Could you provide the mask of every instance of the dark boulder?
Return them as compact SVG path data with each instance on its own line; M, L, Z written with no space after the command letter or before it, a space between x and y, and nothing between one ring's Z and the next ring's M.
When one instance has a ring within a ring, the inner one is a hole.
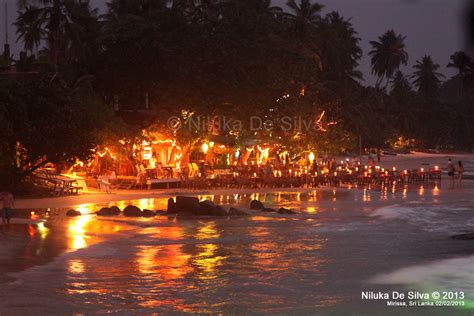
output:
M224 217L228 216L228 212L221 206L217 206L213 209L212 216L215 216Z
M265 208L262 202L261 202L257 200L252 200L250 204L250 209L253 210L261 210Z
M99 216L116 216L120 214L121 213L119 208L115 206L108 208L101 208L98 212L94 213Z
M235 208L230 208L229 212L229 216L233 217L236 216L249 216L249 214L245 212Z
M279 214L295 214L297 213L289 209L287 209L282 207L282 209L281 207L278 211Z
M142 213L142 216L145 217L152 217L156 216L156 215L155 211L150 210L146 209L144 209Z
M75 217L80 216L82 215L80 211L75 210L71 209L72 210L68 210L66 214L66 216L71 217Z
M474 240L474 233L462 233L464 234L459 234L451 236L452 239L461 240Z
M275 209L271 208L264 208L260 210L263 212L277 212Z
M199 203L200 210L198 215L207 216L228 216L228 212L222 207L217 205L211 201L210 200L206 200Z
M180 215L199 215L200 210L199 199L194 197L178 196L176 198L175 208L176 212Z
M178 213L176 211L176 206L175 202L173 198L169 198L168 200L167 209L167 214L174 214Z
M111 213L114 215L120 215L121 213L121 211L119 207L115 206L111 206L110 209Z
M209 200L206 200L199 203L200 210L199 213L199 215L213 215L213 213L214 209L218 206L215 203Z
M137 207L135 206L129 205L126 207L125 208L123 212L123 215L127 217L141 217L143 216L143 212Z

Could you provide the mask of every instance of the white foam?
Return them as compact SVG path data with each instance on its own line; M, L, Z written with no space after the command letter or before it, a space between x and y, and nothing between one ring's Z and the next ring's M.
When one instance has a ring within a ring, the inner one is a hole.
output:
M418 207L414 207L402 206L398 204L389 206L383 207L376 210L370 216L379 216L386 219L418 219L422 216L423 217L431 217L434 215L429 209ZM423 211L422 213L419 211Z
M464 291L467 293L474 293L474 256L470 256L436 261L425 265L420 265L403 268L399 270L390 273L378 275L369 280L370 283L379 284L407 285L419 288L436 288L440 289Z

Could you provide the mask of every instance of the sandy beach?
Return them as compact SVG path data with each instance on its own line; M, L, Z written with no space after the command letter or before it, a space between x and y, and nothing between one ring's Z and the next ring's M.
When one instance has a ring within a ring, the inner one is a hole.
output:
M75 196L71 196L44 198L25 198L17 199L16 203L16 207L20 209L39 208L70 208L81 205L93 203L98 204L107 204L115 201L134 200L149 198L157 198L174 196L179 195L199 195L214 194L218 195L227 194L238 193L242 194L255 192L255 190L243 189L219 189L210 191L206 190L200 191L180 189L175 189L163 190L116 190L110 194L92 190ZM394 156L387 155L382 157L381 161L378 165L387 169L395 167L399 170L407 170L433 167L438 165L444 172L449 158L456 162L460 160L464 163L466 176L474 175L474 154L441 154L413 153ZM311 191L311 189L291 188L284 190L290 192ZM258 192L270 192L273 190L259 189ZM465 186L469 187L471 182L466 182ZM321 188L331 190L333 188ZM367 163L363 159L362 163ZM343 156L338 159L344 159Z

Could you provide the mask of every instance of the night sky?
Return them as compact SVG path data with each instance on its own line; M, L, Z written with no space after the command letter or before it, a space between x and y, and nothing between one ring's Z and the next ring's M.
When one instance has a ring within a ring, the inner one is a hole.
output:
M464 49L464 37L463 20L466 7L466 0L320 0L316 2L326 5L323 14L333 11L338 11L346 18L352 17L353 24L361 39L361 45L364 55L359 69L363 72L366 84L374 84L375 79L370 72L370 60L367 54L370 50L369 41L374 40L387 30L392 29L406 37L406 49L409 54L409 64L406 69L402 69L405 73L410 74L412 70L411 68L415 61L426 54L430 54L436 63L441 64L441 71L448 77L453 74L454 70L445 68L453 51ZM1 0L9 3L9 17L10 23L14 20L16 9L16 0ZM10 41L13 45L13 52L16 53L21 47L21 43L14 44L16 39L14 27L9 28ZM0 29L2 35L0 43L4 43L4 15L2 9ZM104 9L106 1L102 0L91 0L91 4ZM273 0L275 5L285 8L286 0Z

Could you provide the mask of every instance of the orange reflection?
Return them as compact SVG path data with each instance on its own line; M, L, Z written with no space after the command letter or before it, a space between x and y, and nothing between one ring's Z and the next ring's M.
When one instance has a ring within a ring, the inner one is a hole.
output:
M169 281L183 278L188 273L192 271L192 268L187 264L189 261L191 256L182 252L182 245L167 245L158 247L146 246L139 246L135 262L138 270L141 274L155 274L165 281Z
M70 238L70 242L69 247L75 250L87 247L87 238L86 234L85 227L91 220L91 216L81 216L77 218L70 221L68 229L68 237Z
M217 253L219 248L217 244L201 244L196 247L199 252L193 260L193 265L199 269L198 276L201 280L205 280L214 279L219 276L219 272L218 268L222 265L225 258L227 258L223 256L219 256Z
M195 237L197 239L201 240L205 239L218 238L220 237L220 235L216 229L216 224L215 222L211 222L206 225L199 228Z
M199 269L198 277L202 280L214 279L218 276L217 269L222 263L225 258L217 254L219 248L217 244L200 244L196 246L198 253L193 259L193 265ZM196 235L196 239L200 240L215 239L220 237L220 234L216 228L216 222L210 222L205 225L198 228Z
M68 263L68 272L72 274L79 274L84 272L85 270L84 262L81 260L70 260Z
M45 227L44 223L42 222L41 222L37 224L37 230L39 231L41 238L42 239L44 240L47 236L49 233L49 228Z
M307 207L306 210L308 213L313 214L319 213L318 209L314 207Z

